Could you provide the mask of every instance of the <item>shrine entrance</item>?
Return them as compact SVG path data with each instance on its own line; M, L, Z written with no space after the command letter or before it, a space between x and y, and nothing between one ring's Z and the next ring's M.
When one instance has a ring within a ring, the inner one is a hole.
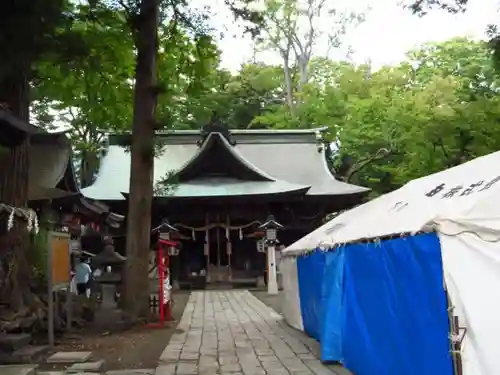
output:
M255 286L259 277L264 275L265 269L265 254L259 253L257 249L257 239L254 234L261 222L257 221L230 224L230 218L226 214L223 220L220 215L206 215L205 225L199 226L191 226L181 223L172 223L179 231L176 235L181 236L182 248L179 259L181 266L181 278L188 282L197 278L203 277L207 284L221 283L242 284L249 286Z
M207 257L208 267L208 274L209 278L208 282L231 282L231 259L230 261L231 254L227 254L230 252L230 243L226 237L226 231L220 227L213 227L209 232L209 256Z

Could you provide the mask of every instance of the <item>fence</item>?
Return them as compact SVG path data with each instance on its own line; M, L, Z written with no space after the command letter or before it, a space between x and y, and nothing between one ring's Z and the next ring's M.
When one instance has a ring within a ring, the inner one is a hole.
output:
M160 301L159 300L158 294L152 293L151 293L149 297L149 308L151 313L155 315L159 314ZM99 305L102 303L102 294L98 291L93 291L94 294L97 301ZM120 302L120 293L116 291L115 296L115 301L118 306Z

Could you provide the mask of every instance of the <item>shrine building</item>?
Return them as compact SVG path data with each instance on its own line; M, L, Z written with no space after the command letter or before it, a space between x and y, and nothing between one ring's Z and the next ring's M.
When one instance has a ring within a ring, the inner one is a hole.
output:
M79 188L72 161L72 144L65 131L51 133L19 119L0 106L0 162L7 154L7 150L19 145L26 136L30 138L29 150L28 191L28 206L38 212L39 217L49 213L57 228L78 227L82 224L90 223L105 227L119 228L125 218L110 211L108 206L100 202L84 197ZM10 166L0 163L0 173L8 173L1 168L10 168Z
M176 231L172 233L173 239L181 242L181 251L176 260L177 277L181 283L200 277L209 283L221 282L234 284L253 283L266 272L265 255L259 245L263 235L260 226L270 214L284 227L278 233L279 243L283 246L291 244L320 225L327 214L349 208L361 202L370 190L336 180L327 166L324 143L321 138L322 129L298 130L231 130L213 123L198 131L176 131L160 132L156 134L157 148L154 167L154 197L152 211L152 228L156 227L166 220ZM116 213L127 214L130 172L130 134L108 136L108 146L101 160L100 168L95 183L81 191L86 197L105 202ZM115 239L116 251L124 252L124 245ZM167 175L172 183L165 189L162 183Z

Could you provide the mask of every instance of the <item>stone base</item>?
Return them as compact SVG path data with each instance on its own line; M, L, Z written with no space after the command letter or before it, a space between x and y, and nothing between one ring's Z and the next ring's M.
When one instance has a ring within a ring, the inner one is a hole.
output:
M257 287L260 288L265 288L266 284L265 286L265 277L263 276L259 276L257 279Z
M269 284L268 285L268 289L267 287L268 294L272 295L276 295L280 293L279 292L278 288L277 283L271 283Z

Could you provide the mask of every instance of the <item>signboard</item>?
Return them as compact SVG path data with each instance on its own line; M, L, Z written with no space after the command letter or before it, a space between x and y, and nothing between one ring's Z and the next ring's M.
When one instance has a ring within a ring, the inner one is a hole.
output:
M68 285L71 281L70 242L71 243L69 234L58 232L50 232L48 237L49 243L49 250L52 254L49 258L51 261L49 265L51 269L49 273L52 275L52 285L54 288Z
M71 324L71 289L70 291L71 277L70 236L68 233L54 232L49 232L47 239L47 267L48 283L47 287L48 295L48 310L47 314L48 326L48 341L50 347L54 347L55 343L54 321L57 314L54 292L59 289L67 288L67 323L69 328Z

